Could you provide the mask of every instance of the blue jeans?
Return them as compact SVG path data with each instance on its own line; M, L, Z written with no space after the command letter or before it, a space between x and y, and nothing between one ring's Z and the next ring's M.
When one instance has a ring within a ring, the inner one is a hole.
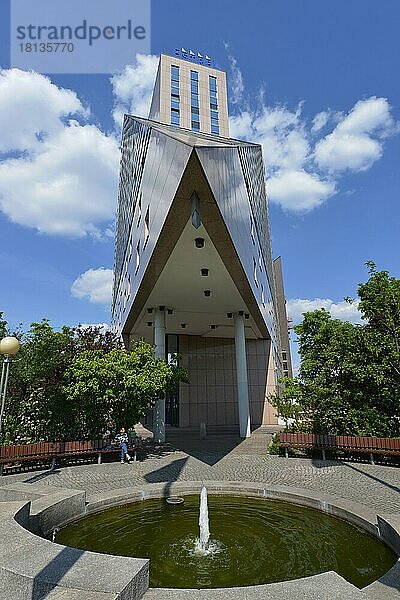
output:
M127 443L125 442L124 441L121 445L121 461L124 463L127 452Z

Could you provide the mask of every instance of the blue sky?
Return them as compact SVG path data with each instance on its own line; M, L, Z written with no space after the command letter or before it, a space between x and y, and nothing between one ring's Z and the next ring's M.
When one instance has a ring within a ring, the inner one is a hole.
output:
M400 277L398 242L400 236L399 183L400 132L398 25L400 14L399 0L337 0L328 3L320 0L208 1L195 4L178 0L152 2L152 54L170 53L176 45L207 52L229 74L231 133L262 142L269 182L271 224L274 255L282 255L289 310L297 317L304 307L314 307L316 298L335 315L356 319L355 311L346 311L341 302L344 296L355 296L357 284L367 278L364 262L371 259L395 276ZM7 4L2 3L0 46L3 88L0 87L0 309L11 324L26 323L48 317L54 325L110 321L107 299L110 272L113 262L112 222L116 199L117 139L118 119L122 110L144 111L156 62L154 57L137 64L132 56L132 67L114 78L98 75L50 75L53 87L39 76L15 77L10 73ZM33 187L41 177L46 183L53 176L52 186L47 186L47 204ZM22 108L15 109L6 89L25 98ZM23 148L30 127L27 149L34 162L24 159ZM35 128L46 132L47 141L34 139ZM86 195L97 200L87 207L79 199ZM71 154L62 160L56 151L68 147ZM90 143L99 148L87 157ZM10 167L10 156L20 161ZM59 179L67 171L72 178ZM60 226L60 215L65 215L64 225Z

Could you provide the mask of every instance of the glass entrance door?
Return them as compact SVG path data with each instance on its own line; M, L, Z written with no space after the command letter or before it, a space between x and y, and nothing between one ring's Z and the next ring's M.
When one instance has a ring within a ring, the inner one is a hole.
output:
M178 427L179 425L179 391L178 389L175 395L167 395L166 399L165 414L166 424ZM170 363L174 355L178 354L179 350L179 336L175 334L166 334L166 354L167 362Z

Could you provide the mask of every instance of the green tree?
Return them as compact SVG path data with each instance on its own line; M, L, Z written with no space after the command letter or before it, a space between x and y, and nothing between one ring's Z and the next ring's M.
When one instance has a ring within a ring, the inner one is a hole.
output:
M7 323L3 318L4 315L3 312L0 312L0 340L7 335Z
M377 272L374 263L368 262L370 279L358 287L359 302L358 306L365 324L359 325L334 319L323 309L304 314L302 323L294 328L298 338L301 365L298 377L291 383L290 394L297 412L302 417L296 419L295 426L322 433L360 435L399 436L400 432L400 357L399 353L400 339L400 281L388 275L385 271ZM279 403L285 399L282 393L280 398L272 398L273 403L281 410Z
M27 333L19 335L22 346L17 358L11 368L2 438L3 442L67 439L97 435L116 424L123 423L133 426L161 391L177 384L178 380L185 380L187 373L176 364L168 365L155 359L153 346L143 343L135 345L132 352L123 350L115 335L96 326L86 327L63 327L61 331L54 331L47 319L39 323L33 323ZM6 330L6 323L0 319L0 326Z
M279 380L280 385L278 393L269 396L270 403L277 409L277 413L285 422L286 429L290 429L297 430L301 428L302 424L303 403L300 401L302 393L302 388L298 380L286 377Z
M65 384L64 389L66 401L70 412L74 417L74 422L79 428L79 436L88 437L97 436L108 427L132 426L145 416L147 409L171 387L176 387L180 380L186 380L186 372L175 364L168 364L154 356L154 347L146 342L136 342L129 351L117 348L107 352L101 349L84 351L76 355L64 378Z

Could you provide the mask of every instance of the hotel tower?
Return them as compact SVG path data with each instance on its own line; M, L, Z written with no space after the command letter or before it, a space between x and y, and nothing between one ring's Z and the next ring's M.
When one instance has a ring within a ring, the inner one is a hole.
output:
M174 352L181 355L181 364L189 370L190 383L182 383L176 396L159 399L149 419L157 441L165 441L165 424L181 428L198 428L201 422L208 427L236 427L242 437L249 437L252 428L277 423L275 410L268 401L268 395L274 392L282 375L291 375L288 329L280 258L273 260L261 145L229 138L226 74L214 66L208 56L177 48L173 56L161 54L148 119L125 115L123 124L115 254L112 323L128 348L132 340L145 339L155 344L157 357L167 360Z

